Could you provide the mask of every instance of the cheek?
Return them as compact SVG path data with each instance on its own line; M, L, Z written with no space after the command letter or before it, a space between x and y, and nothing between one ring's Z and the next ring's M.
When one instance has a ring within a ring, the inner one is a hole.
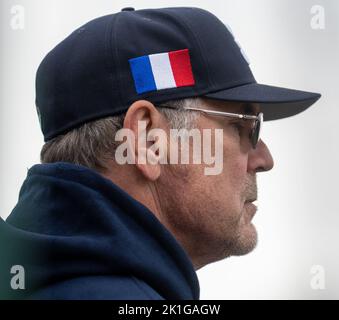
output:
M240 159L232 159L232 161L230 161L226 162L225 167L225 172L227 176L229 185L235 192L243 191L243 187L246 180L247 172L247 163L246 159L238 158Z
M248 159L247 154L241 153L239 145L238 145L231 148L224 147L224 161L223 176L231 193L234 197L238 197L242 194L247 175L247 165Z

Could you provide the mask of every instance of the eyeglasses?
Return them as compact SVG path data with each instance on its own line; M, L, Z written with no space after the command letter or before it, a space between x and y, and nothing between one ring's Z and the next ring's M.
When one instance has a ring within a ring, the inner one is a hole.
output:
M260 139L260 132L262 127L263 119L263 113L261 112L257 114L259 115L253 115L241 114L224 112L204 109L197 108L191 107L187 107L183 108L186 110L190 110L199 111L206 114L216 116L228 117L235 118L241 120L254 120L253 125L251 129L249 137L253 148L255 149L259 139ZM173 108L173 107L165 105L161 105L161 107Z

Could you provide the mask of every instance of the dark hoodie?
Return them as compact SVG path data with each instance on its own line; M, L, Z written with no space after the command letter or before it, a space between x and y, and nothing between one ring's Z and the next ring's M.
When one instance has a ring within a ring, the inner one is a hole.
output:
M0 298L13 299L167 299L199 300L199 282L193 266L186 252L173 236L147 208L135 200L109 180L89 168L64 162L48 164L37 164L31 167L21 188L18 202L6 221L0 220ZM18 273L10 269L16 264L24 268L24 277L25 289L11 289L11 281Z

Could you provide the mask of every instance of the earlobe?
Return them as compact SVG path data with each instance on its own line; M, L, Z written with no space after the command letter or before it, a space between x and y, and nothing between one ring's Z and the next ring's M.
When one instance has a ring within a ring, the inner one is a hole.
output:
M159 164L153 165L148 163L146 164L140 164L136 163L136 165L137 167L145 178L151 181L155 181L160 177L161 169Z

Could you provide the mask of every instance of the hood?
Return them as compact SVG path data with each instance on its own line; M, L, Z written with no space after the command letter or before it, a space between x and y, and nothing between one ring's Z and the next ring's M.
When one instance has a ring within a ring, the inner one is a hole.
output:
M2 282L2 294L11 298L24 298L31 293L52 283L76 277L95 275L132 275L143 280L166 299L199 299L199 285L197 276L191 261L183 248L174 237L148 209L106 178L86 167L65 162L58 162L50 164L36 164L29 169L25 180L20 190L18 202L5 222L0 219L0 263ZM12 265L22 265L25 270L26 290L9 290L10 278L14 276L9 271Z

